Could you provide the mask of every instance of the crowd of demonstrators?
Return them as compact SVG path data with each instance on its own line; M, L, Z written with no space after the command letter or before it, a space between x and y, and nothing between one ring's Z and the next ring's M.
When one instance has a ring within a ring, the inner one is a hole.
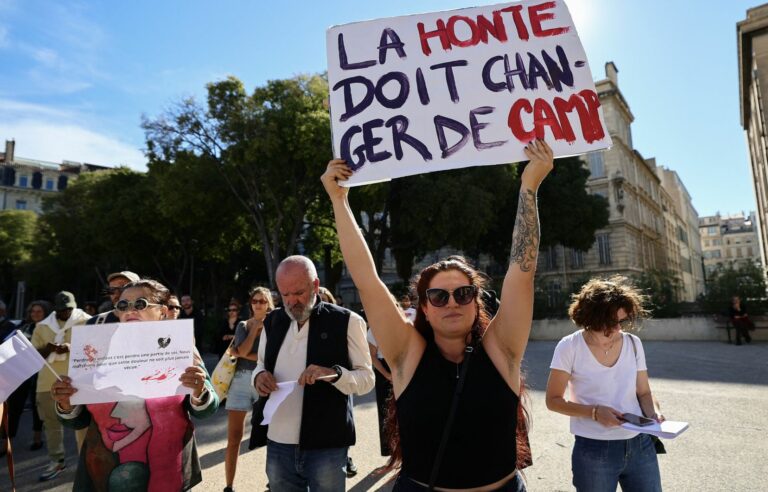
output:
M352 173L342 160L331 160L321 180L331 201L343 257L360 295L367 320L340 305L329 290L321 286L314 264L306 256L289 256L280 263L275 274L277 292L258 286L248 292L249 319L241 319L242 305L232 297L211 348L220 356L227 350L237 363L226 395L227 439L225 454L225 492L233 492L246 415L253 409L251 447L266 446L266 476L274 492L341 492L357 470L348 452L356 440L352 395L376 391L381 456L390 457L379 473L400 469L393 488L396 492L432 490L521 491L526 489L521 470L530 464L524 380L521 367L532 324L534 276L539 247L537 190L553 167L552 150L538 139L524 148L530 160L523 170L509 264L500 297L486 288L488 278L461 256L451 256L422 270L413 280L410 293L396 299L377 275L372 257L348 204L349 189L341 185ZM34 425L33 449L42 446L40 432L43 428L50 460L39 480L52 480L65 469L63 427L76 431L79 459L73 490L188 490L203 481L192 419L213 416L220 403L198 349L194 349L194 362L179 379L191 395L73 406L70 399L77 389L66 375L72 328L80 324L127 323L192 318L196 348L204 343L204 317L188 294L176 297L163 285L125 270L107 276L108 306L94 317L79 309L72 293L59 291L52 306L39 300L30 304L22 331L62 379L45 369L9 400L10 436L15 435L30 386L40 418ZM650 387L641 339L627 332L646 314L643 296L623 278L590 280L574 298L568 315L582 329L562 339L555 350L545 397L549 410L570 416L575 441L572 458L573 483L577 490L661 490L655 443L647 436L620 427L630 413L664 421ZM275 411L268 427L260 425L260 414L280 383L297 385ZM0 301L0 339L13 331ZM738 316L746 313L744 306L734 302Z
M274 308L271 293L266 287L255 287L249 291L249 302L250 318L237 324L230 354L237 358L236 369L227 394L226 409L228 414L227 435L227 447L225 457L225 477L226 483L225 492L232 492L235 478L240 446L244 431L244 424L247 412L251 410L259 396L251 382L251 375L256 366L259 341L266 317Z
M66 375L49 387L51 397L57 404L52 407L59 422L80 432L87 432L86 444L82 446L73 490L145 490L153 492L188 490L203 481L191 416L205 418L216 413L219 402L199 353L194 350L194 365L187 368L180 378L182 385L192 390L192 395L177 395L167 397L81 405L71 405L70 398L77 390ZM121 323L164 320L167 316L168 289L158 282L144 279L125 285L115 308ZM117 428L130 430L118 433Z
M277 387L278 382L295 381L299 384L276 410L267 429L259 425L253 427L252 445L267 447L267 477L274 490L293 491L345 491L345 469L349 447L355 443L355 429L350 395L368 393L375 383L365 336L365 323L360 316L346 309L320 300L318 275L311 260L302 256L291 256L281 262L276 273L276 281L284 307L267 315L259 343L257 367L254 371L254 383L263 403Z
M619 483L624 491L662 491L655 443L648 434L640 433L620 427L629 414L647 416L658 422L664 421L650 388L643 344L637 336L624 332L647 313L643 307L644 296L623 277L617 276L608 280L594 279L585 284L574 299L569 309L569 317L581 329L561 339L554 352L546 394L546 404L549 409L570 417L570 430L575 436L572 458L573 484L578 491L615 491Z
M546 143L537 140L526 146L525 151L530 160L523 172L509 268L505 278L499 310L493 320L488 320L478 293L483 286L481 276L467 264L456 260L442 261L423 270L415 283L419 304L414 323L408 321L377 274L372 257L356 223L347 198L349 189L339 185L353 173L343 160L331 160L322 180L333 206L338 236L344 260L358 290L379 348L391 367L396 410L392 425L397 424L391 443L392 463L402 465L394 490L422 490L434 488L500 490L524 490L524 483L518 472L518 410L521 390L521 362L531 328L533 309L534 275L538 251L539 235L536 191L553 166L552 151Z
M220 359L229 347L235 337L236 328L242 320L241 314L242 308L240 302L233 298L225 309L225 318L220 323L215 345L215 351Z

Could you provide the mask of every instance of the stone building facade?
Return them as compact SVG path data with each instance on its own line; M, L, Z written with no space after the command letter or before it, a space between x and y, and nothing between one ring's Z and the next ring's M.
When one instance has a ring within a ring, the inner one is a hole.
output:
M31 210L38 214L42 212L43 197L62 190L82 172L87 172L108 169L102 166L65 161L59 164L50 162L19 157L15 155L15 143L12 139L5 142L5 152L0 155L0 210L16 209L21 210Z
M758 236L758 246L762 264L766 265L768 261L768 142L765 122L766 116L764 102L768 93L763 93L768 87L768 3L748 10L746 19L737 23L740 105L741 124L745 131L749 150L750 162L757 208L753 225Z
M731 267L738 269L749 263L761 265L760 246L758 233L756 213L751 211L748 215L742 213L724 216L719 214L712 216L701 217L699 222L704 260L704 267L707 275L711 275L718 267Z
M697 215L690 202L690 198L676 174L662 181L665 171L659 170L654 159L646 159L633 147L631 129L634 116L618 85L618 71L613 63L606 63L606 78L595 83L607 128L614 145L608 150L589 153L583 157L591 174L587 186L589 192L603 196L609 203L609 225L596 232L595 243L589 251L581 252L558 246L542 251L537 269L537 290L551 308L565 304L568 296L590 277L618 274L635 277L649 270L670 271L682 281L677 301L692 300L703 291L703 276L697 251L698 238ZM694 265L698 261L698 271L694 274Z

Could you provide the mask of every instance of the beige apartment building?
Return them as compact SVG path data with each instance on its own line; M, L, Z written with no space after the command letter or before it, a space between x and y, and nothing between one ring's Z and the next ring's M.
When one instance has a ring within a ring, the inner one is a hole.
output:
M605 66L606 78L596 83L606 125L614 144L607 150L590 153L583 157L591 173L587 186L589 192L603 196L609 203L609 225L597 231L594 245L589 251L581 252L558 246L541 252L537 269L537 290L544 295L551 308L563 304L568 294L574 291L589 277L617 274L635 277L647 270L670 270L682 281L677 301L693 301L704 288L698 232L698 218L680 178L672 171L657 167L655 159L646 159L632 146L631 127L634 117L618 85L618 69L611 61Z
M65 161L59 164L50 162L19 157L15 155L15 141L6 139L5 146L5 152L0 154L0 210L14 209L19 210L31 210L38 214L42 212L43 197L62 190L82 172L87 172L108 169L102 166Z
M756 220L752 225L755 229L758 239L757 245L762 265L766 265L768 260L768 142L766 138L765 113L764 101L768 93L763 92L768 89L768 3L748 10L746 19L737 24L740 106L741 124L746 134L757 209L755 216Z
M701 217L699 222L704 260L704 266L707 276L711 275L718 267L731 267L738 269L749 263L761 265L758 231L756 225L756 212L750 212L749 216L742 213L724 216L720 215Z

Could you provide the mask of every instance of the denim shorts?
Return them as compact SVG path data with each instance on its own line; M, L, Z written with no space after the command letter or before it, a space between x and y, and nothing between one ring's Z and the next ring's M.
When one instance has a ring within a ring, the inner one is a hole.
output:
M250 411L254 402L258 400L258 395L251 382L252 370L238 370L235 373L228 392L225 406L226 410L243 411Z

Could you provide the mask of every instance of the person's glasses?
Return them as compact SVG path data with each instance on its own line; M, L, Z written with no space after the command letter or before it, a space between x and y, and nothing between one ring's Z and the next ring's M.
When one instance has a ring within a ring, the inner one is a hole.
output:
M618 320L617 323L619 325L620 329L625 331L631 329L633 325L633 320L628 317L621 320Z
M117 293L121 293L123 289L122 287L106 287L103 292L108 295L113 295Z
M268 304L268 301L264 299L252 299L250 303L253 304L265 305Z
M139 298L134 301L121 300L115 305L115 309L119 312L126 312L132 310L141 311L151 306L162 306L161 304L151 303L145 298Z
M171 310L180 310L181 308L181 306L177 305L167 305L167 308Z
M228 311L226 312L237 312L240 310L235 308L230 308L226 310Z
M450 291L444 289L436 288L426 289L426 295L427 299L432 306L437 307L443 307L448 304L451 294L458 305L467 305L475 298L477 291L477 287L473 285L466 285Z

